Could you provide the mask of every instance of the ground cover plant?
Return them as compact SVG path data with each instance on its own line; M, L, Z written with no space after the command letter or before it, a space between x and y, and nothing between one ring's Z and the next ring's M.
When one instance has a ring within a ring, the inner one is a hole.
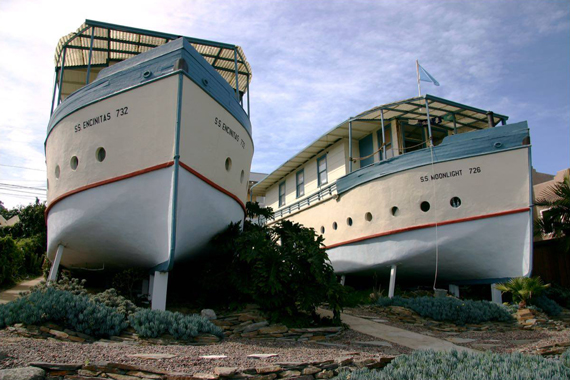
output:
M70 292L48 287L45 291L35 291L6 304L0 305L0 328L17 323L22 323L32 325L53 322L75 331L96 337L106 337L120 334L128 325L124 316L112 308L92 302L87 295L75 295Z
M383 297L378 300L378 305L383 306L399 306L411 309L423 317L427 317L439 321L449 321L461 325L468 323L479 323L489 321L498 321L505 322L513 320L511 315L505 307L486 301L480 301L462 300L452 297L425 297L409 298L394 297L393 299Z
M223 338L223 333L221 329L210 322L207 318L197 315L186 315L176 312L142 309L129 316L130 325L134 328L138 335L144 338L155 338L167 333L177 339L188 340L202 333L217 335L219 338Z
M470 353L463 351L437 352L431 351L416 351L409 355L401 355L397 357L387 366L381 370L359 369L353 372L345 371L341 372L334 380L445 380L449 379L460 380L561 380L570 378L570 369L561 362L547 359L540 356L529 356L518 353L506 354L501 354L489 352L481 353Z

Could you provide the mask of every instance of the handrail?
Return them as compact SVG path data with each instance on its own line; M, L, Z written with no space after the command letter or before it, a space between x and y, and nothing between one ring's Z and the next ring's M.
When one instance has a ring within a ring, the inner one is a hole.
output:
M336 192L336 182L335 182L304 199L274 212L273 215L273 219L277 219L305 207L307 207L314 203L330 197ZM260 224L265 224L267 220L261 220L262 218L260 216L259 221Z

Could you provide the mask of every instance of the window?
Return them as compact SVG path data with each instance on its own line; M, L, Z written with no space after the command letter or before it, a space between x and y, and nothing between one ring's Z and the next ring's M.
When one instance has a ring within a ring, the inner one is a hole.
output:
M461 206L461 201L459 197L453 197L450 201L450 203L453 208L457 208Z
M325 155L321 157L317 160L318 178L318 185L319 187L323 185L327 184L328 180L327 173L327 168L326 153Z
M106 152L104 148L103 147L99 147L96 151L96 155L97 161L102 162L105 160L106 156Z
M304 195L304 170L302 169L296 173L296 197L298 198Z
M286 196L285 192L286 190L285 185L285 181L283 181L283 182L279 184L279 207L284 206L285 204L285 196Z
M426 212L430 210L430 203L426 201L423 201L420 205L421 210L424 212Z

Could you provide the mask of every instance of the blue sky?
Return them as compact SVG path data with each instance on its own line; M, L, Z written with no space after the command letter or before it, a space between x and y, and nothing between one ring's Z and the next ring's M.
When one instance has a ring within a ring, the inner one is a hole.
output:
M534 167L539 171L552 173L570 166L570 4L569 0L531 1L436 1L432 0L416 1L262 1L117 1L99 0L97 4L74 1L23 1L1 0L0 8L0 182L35 187L45 187L45 168L43 146L51 101L54 49L60 37L77 29L85 18L241 45L254 71L251 85L252 119L255 150L252 171L269 173L323 133L347 118L374 106L415 96L417 92L415 65L416 58L441 84L440 88L422 81L422 92L507 115L510 122L528 120L531 131ZM15 197L0 189L0 199L9 207L30 202L33 195ZM13 168L8 166L26 167L34 170Z

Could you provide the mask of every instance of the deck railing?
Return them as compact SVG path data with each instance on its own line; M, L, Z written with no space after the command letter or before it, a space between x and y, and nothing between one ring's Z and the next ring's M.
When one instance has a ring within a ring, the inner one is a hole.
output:
M308 197L290 205L282 208L274 212L273 216L275 220L283 217L288 214L290 214L303 208L308 207L313 204L317 203L332 196L332 195L336 193L336 187L337 189L336 182L322 189ZM258 224L264 224L267 222L262 216L258 220Z

